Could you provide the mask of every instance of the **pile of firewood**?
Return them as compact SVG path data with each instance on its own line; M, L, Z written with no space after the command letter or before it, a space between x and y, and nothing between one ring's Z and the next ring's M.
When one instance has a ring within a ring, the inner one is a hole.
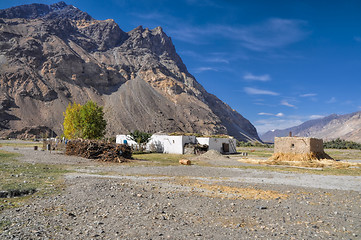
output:
M103 141L89 140L72 140L68 142L67 141L65 155L74 155L79 156L90 159L96 159L101 161L114 162L125 162L132 158L131 156L132 154L131 148L129 146L122 144L119 145L114 143L108 143Z

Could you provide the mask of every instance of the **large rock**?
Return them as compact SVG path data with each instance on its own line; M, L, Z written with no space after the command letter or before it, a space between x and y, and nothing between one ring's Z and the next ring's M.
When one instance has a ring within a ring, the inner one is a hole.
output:
M62 134L63 113L69 102L84 103L90 99L104 106L106 118L108 122L107 134L112 135L137 129L150 132L165 131L189 132L207 134L229 134L241 140L259 140L256 130L250 122L213 95L208 93L187 70L170 39L160 27L151 30L140 26L126 34L113 20L98 21L73 6L61 2L53 5L34 4L20 6L0 11L0 84L1 88L0 111L0 135L5 136L29 127L46 126L58 134Z

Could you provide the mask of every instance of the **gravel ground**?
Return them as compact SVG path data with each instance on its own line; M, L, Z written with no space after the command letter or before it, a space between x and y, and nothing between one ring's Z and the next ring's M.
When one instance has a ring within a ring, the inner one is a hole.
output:
M361 239L361 176L329 176L221 167L185 166L140 166L110 165L76 157L71 157L52 152L40 151L24 148L15 149L10 147L3 147L4 150L22 153L21 161L36 163L63 164L75 166L76 171L65 176L65 188L60 194L49 197L39 197L19 208L9 209L0 213L0 222L11 222L0 234L0 239L256 239ZM229 159L224 163L229 166Z

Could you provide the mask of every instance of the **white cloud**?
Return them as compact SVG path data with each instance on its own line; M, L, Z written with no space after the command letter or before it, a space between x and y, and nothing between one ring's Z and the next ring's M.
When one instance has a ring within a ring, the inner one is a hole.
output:
M298 108L296 106L291 104L285 100L282 100L280 104L284 106L290 107L293 108Z
M260 112L259 114L258 112L258 115L265 116L271 116L282 117L285 115L283 113L279 113L275 114L271 113Z
M261 119L254 122L254 124L260 134L277 129L281 130L292 127L297 126L305 122L310 120L317 119L325 117L326 116L320 115L312 115L308 116L302 115L288 115L281 118L272 117L268 119Z
M252 73L248 73L243 76L243 77L245 80L260 81L264 82L267 81L271 80L271 78L268 74L260 75L253 75Z
M268 131L278 129L284 129L292 127L299 125L303 123L304 122L298 119L282 119L272 118L270 119L265 119L259 120L255 122L255 126L259 134L262 134Z
M314 97L318 95L314 93L307 93L305 94L301 94L300 97Z
M245 87L244 90L247 94L254 95L267 95L276 96L280 94L272 91L266 90L265 90L249 87Z
M273 116L275 115L271 113L267 113L261 112L257 114L259 115L272 116Z
M313 120L314 119L319 119L324 117L326 116L320 115L312 115L308 117L310 118L309 119Z
M194 69L194 72L199 73L207 71L218 71L218 69L211 67L201 67Z

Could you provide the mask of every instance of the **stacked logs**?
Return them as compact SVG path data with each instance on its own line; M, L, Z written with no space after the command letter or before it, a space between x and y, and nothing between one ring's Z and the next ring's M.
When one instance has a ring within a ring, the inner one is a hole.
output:
M73 155L82 157L90 159L96 159L101 161L110 162L119 162L119 163L128 161L131 157L132 153L131 148L128 146L123 144L119 145L114 143L108 143L104 141L88 140L71 140L66 144L66 148L65 155Z

